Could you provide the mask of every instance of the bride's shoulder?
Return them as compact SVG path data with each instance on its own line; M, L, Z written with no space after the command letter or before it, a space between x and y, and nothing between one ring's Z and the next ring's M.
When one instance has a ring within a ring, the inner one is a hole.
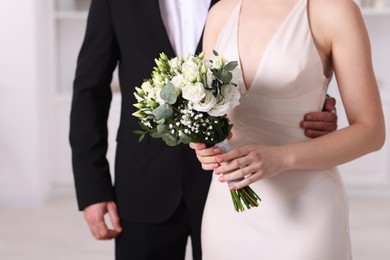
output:
M216 3L209 11L208 18L208 23L212 23L217 25L219 24L220 25L224 24L233 11L236 6L240 3L240 0L221 0Z
M324 36L325 38L332 39L336 38L341 35L347 35L358 32L364 29L364 25L362 15L359 6L352 0L311 0L309 6L309 18L312 29L320 35Z
M336 23L346 19L353 19L357 17L361 16L360 8L359 7L354 0L311 0L309 5L312 12L314 16L329 22L333 21Z

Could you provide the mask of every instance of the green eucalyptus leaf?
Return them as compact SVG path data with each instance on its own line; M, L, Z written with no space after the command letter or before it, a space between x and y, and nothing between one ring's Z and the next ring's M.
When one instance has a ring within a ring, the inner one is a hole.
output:
M149 128L143 124L139 122L138 124L143 130L148 131L149 131Z
M169 104L174 104L177 100L177 96L176 90L173 84L171 83L167 83L162 89L160 93L160 97Z
M164 125L159 125L157 126L157 130L160 134L161 133L169 132L169 130L168 126Z
M223 70L221 74L221 79L224 85L225 84L229 84L231 82L232 78L232 73L228 71Z
M231 71L235 69L238 65L238 62L236 61L233 61L229 62L225 65L223 69L227 71Z
M172 135L167 133L165 134L164 135L163 133L162 138L167 145L170 146L174 146L178 144L178 143L177 139Z
M156 124L161 125L165 123L165 119L161 119L156 122L158 123Z
M214 50L213 49L213 53L215 56L219 56L218 52Z
M150 132L149 135L154 138L161 138L162 137L162 133L161 133L156 130L154 130Z
M140 142L144 139L145 135L145 133L144 133L142 134L141 134L138 141Z
M180 141L185 144L187 144L193 141L191 137L183 133L179 135Z
M145 133L144 131L136 130L134 131L133 132L133 133L141 135Z
M152 111L154 112L152 112L156 119L157 120L165 119L171 117L173 113L173 109L167 104L163 104L161 105Z

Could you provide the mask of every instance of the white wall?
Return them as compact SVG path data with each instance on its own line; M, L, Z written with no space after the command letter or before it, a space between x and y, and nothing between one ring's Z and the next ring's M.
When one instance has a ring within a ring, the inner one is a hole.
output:
M44 12L41 0L13 0L11 1L2 1L0 11L0 36L1 40L0 57L0 162L0 205L31 205L40 204L50 191L50 179L47 175L45 164L42 163L46 155L48 140L44 138L48 132L45 108L45 85L46 80L43 74L46 60L44 53L44 27L40 26L43 21L42 16Z
M60 82L67 87L72 87L70 75L75 68L75 61L85 26L85 19L73 18L53 19L53 0L3 0L0 9L0 207L6 205L19 206L40 204L53 192L74 192L68 136L70 101L70 91L62 91L61 86L56 86ZM388 158L390 151L389 140L381 151L366 158L341 167L349 192L366 195L370 193L390 196L390 165ZM384 97L384 107L388 121L390 120L390 78L387 72L390 52L388 46L390 39L389 29L390 23L390 16L387 12L385 15L366 15L366 20L372 41L374 64ZM115 143L115 133L120 107L120 97L115 94L112 106L109 123L110 133L108 157L113 163ZM63 80L57 66L62 54L75 59L65 68L69 73L67 81ZM65 43L66 49L61 49L63 37L69 36L73 44ZM344 121L341 107L339 107L340 125Z

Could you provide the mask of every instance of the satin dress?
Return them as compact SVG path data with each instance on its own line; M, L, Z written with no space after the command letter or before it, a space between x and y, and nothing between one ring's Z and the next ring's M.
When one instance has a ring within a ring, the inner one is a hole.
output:
M202 248L204 260L351 260L351 254L348 217L348 204L342 180L336 168L320 170L290 170L273 177L256 182L249 186L263 199L258 207L239 213L235 212L227 185L218 181L218 176L214 175L211 184L204 212L202 226ZM229 116L234 125L231 143L232 147L254 144L276 146L308 140L299 124L306 112L321 111L331 77L324 76L322 62L314 43L307 16L307 0L298 0L295 5L271 39L258 66L253 82L247 89L240 74L240 85L245 92L239 104ZM241 1L228 19L221 31L214 49L229 60L239 60L238 41L238 25L241 7Z

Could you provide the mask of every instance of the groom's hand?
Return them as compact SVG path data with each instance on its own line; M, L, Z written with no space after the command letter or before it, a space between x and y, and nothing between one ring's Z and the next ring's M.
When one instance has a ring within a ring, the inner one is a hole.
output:
M336 100L332 97L327 97L324 104L323 111L321 112L314 112L308 113L304 115L304 119L300 125L304 130L304 132L307 137L314 138L322 136L334 131L337 129L337 115L335 112L335 108Z
M104 202L93 204L89 206L84 209L84 217L86 221L93 236L98 240L107 240L112 239L116 237L121 233L122 229L119 220L119 216L117 212L117 208L115 202L111 201L109 202ZM113 229L109 229L105 221L104 216L107 212L108 213Z

